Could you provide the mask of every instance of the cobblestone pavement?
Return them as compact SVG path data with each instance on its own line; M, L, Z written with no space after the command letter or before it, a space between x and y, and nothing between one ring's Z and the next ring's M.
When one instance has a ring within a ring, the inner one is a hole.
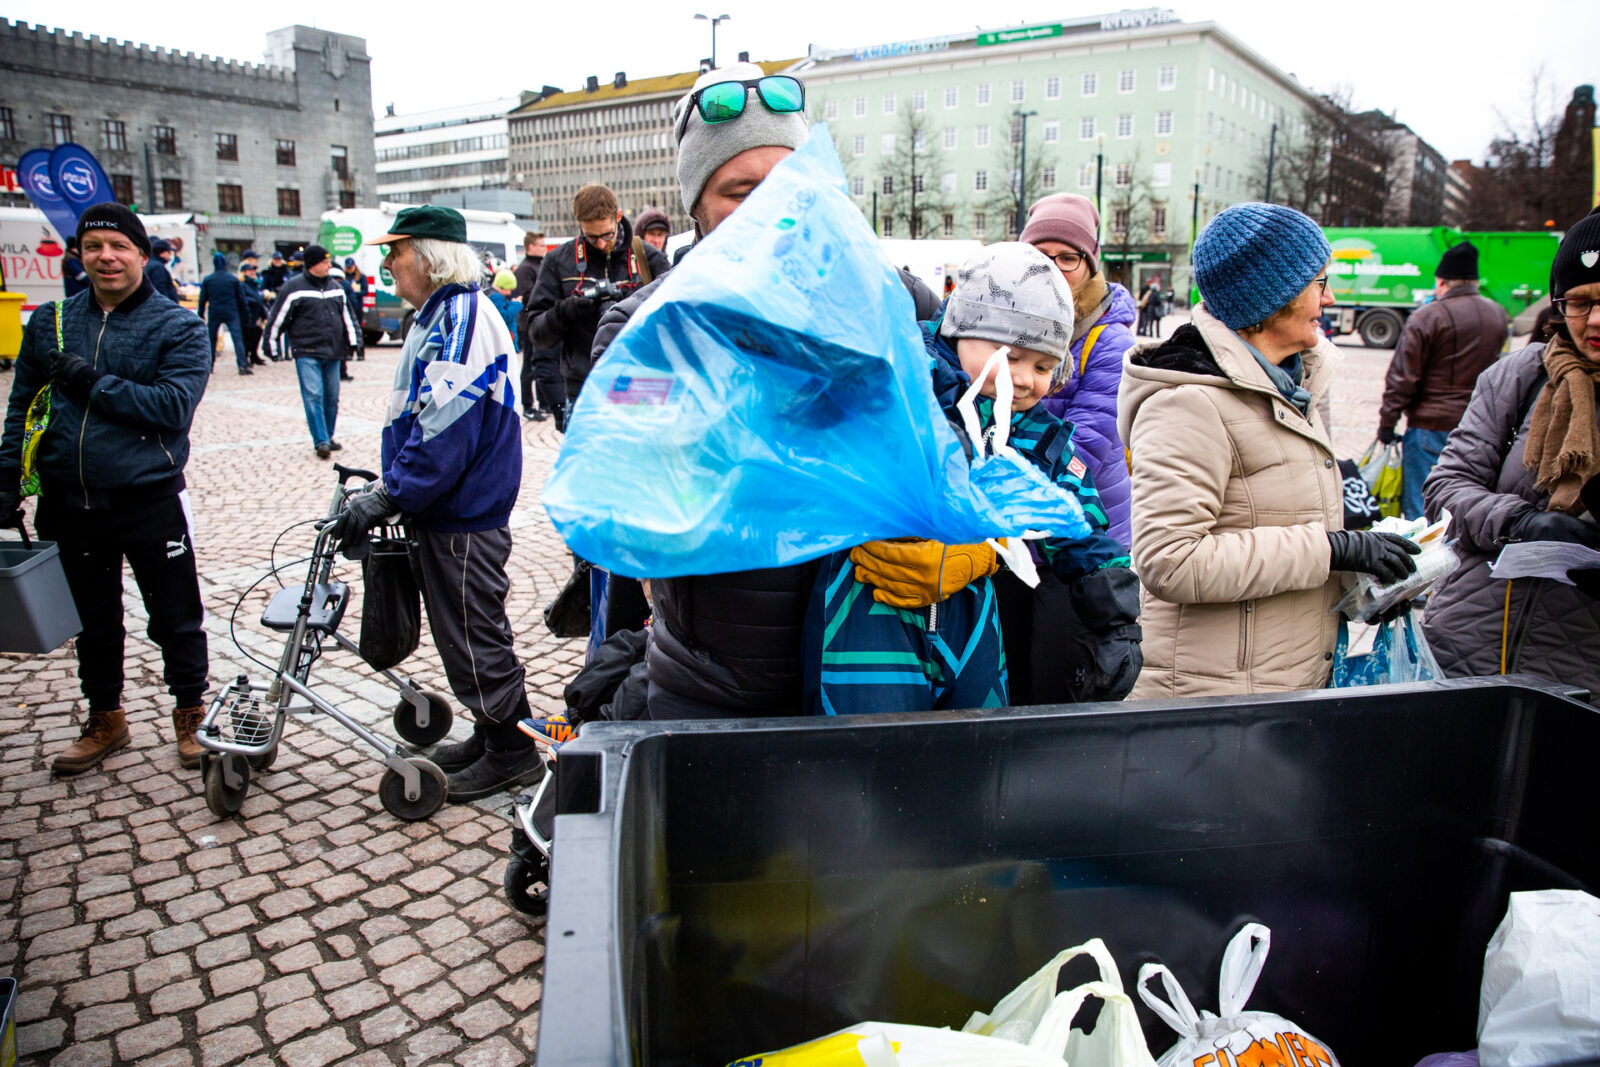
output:
M70 648L41 657L0 657L0 972L19 978L18 1034L23 1063L60 1065L391 1064L516 1065L532 1058L542 980L543 927L512 912L501 892L508 824L505 798L446 808L425 823L405 824L384 813L373 792L382 767L337 724L290 722L276 766L255 780L239 818L219 821L204 806L198 773L178 769L158 651L143 635L142 608L130 578L127 704L134 743L91 774L53 779L48 760L75 737L79 698ZM215 686L241 673L264 677L230 639L229 618L241 594L276 562L298 560L311 544L310 527L285 528L324 513L334 484L329 465L312 454L291 366L273 365L239 378L225 354L195 422L189 476ZM524 491L515 516L509 613L536 706L553 710L581 658L581 642L552 639L539 614L569 573L569 559L536 502L559 436L548 423L524 425ZM377 466L377 433L398 349L374 348L342 393L338 456L349 466ZM1333 404L1339 454L1353 457L1371 440L1388 352L1341 345L1346 357ZM337 649L312 671L316 690L387 735L393 692ZM271 580L237 608L238 640L254 656L274 662L282 644L257 625ZM428 635L406 666L420 683L446 690ZM284 581L304 580L297 564L283 568Z

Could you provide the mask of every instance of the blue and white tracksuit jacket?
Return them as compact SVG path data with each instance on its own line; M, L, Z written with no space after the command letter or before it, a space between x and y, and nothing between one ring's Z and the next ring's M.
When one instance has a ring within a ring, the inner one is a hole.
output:
M847 551L825 559L813 591L806 627L806 706L815 715L1003 706L1008 702L1007 673L994 584L990 578L979 579L931 609L904 610L876 602L870 587L856 580ZM1107 517L1090 472L1073 448L1071 426L1039 404L1011 415L1010 444L1079 501L1093 532L1083 541L1053 537L1030 543L1038 560L1066 583L1106 568L1128 568L1129 558L1123 546L1107 534ZM937 321L923 325L934 391L945 414L959 426L956 402L970 384L949 344L937 336ZM984 431L994 423L993 398L979 397L974 405Z
M520 422L514 380L509 370L513 341L499 313L478 290L459 285L447 285L434 292L417 314L397 367L382 437L383 480L390 496L418 527L439 532L476 532L505 526L519 494L522 465Z

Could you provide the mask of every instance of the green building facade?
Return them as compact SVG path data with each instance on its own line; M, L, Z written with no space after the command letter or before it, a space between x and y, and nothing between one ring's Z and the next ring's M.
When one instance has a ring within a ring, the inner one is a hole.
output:
M1015 237L1019 182L1027 204L1049 193L1073 192L1097 199L1102 215L1102 252L1108 272L1132 284L1177 269L1179 287L1187 283L1187 253L1193 229L1230 204L1263 196L1269 144L1276 123L1275 167L1284 165L1285 150L1305 133L1304 116L1313 98L1299 84L1213 22L1185 23L1163 9L1154 8L1027 26L813 53L791 70L806 81L811 117L829 123L856 199L884 236L1000 240Z

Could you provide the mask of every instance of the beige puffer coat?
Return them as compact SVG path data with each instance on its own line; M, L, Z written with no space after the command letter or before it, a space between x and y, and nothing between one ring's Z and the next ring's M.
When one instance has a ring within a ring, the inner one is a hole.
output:
M1198 305L1192 323L1163 344L1138 346L1125 355L1118 426L1132 453L1133 568L1141 581L1144 668L1132 693L1133 698L1210 695L1321 688L1328 681L1339 625L1333 609L1344 589L1331 572L1327 531L1343 528L1342 484L1326 427L1316 409L1339 355L1326 338L1302 355L1305 387L1313 399L1308 418L1282 397L1238 336Z

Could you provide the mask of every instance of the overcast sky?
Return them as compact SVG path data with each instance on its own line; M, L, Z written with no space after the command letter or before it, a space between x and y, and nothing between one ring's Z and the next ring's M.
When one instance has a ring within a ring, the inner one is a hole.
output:
M746 49L758 60L801 56L809 44L853 47L970 30L980 10L984 28L1059 20L1144 4L993 0L980 4L950 0L798 0L793 2L721 0L715 9L675 0L429 4L416 1L330 4L321 0L269 0L265 3L157 4L100 0L4 0L0 13L13 19L238 59L261 61L266 31L298 22L365 37L372 57L374 108L393 101L401 113L509 95L548 83L575 90L590 73L607 80L619 69L636 78L692 69L710 51L710 23L692 20L695 13L734 16L717 28L719 61ZM1170 6L1185 22L1216 21L1276 66L1318 91L1349 85L1357 107L1390 110L1449 158L1481 158L1500 125L1495 109L1520 117L1528 111L1530 77L1542 62L1558 108L1564 107L1575 85L1600 82L1596 45L1600 20L1594 0L1520 0L1516 4L1399 2L1267 3L1256 0L1199 0Z

